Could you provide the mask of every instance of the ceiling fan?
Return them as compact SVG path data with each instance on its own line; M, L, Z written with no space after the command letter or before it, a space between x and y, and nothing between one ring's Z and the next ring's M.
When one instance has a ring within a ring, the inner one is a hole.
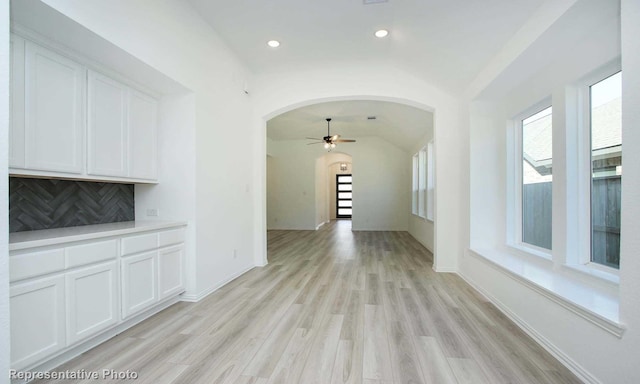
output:
M340 135L330 135L330 124L331 118L326 118L327 124L327 136L323 137L322 139L318 138L313 138L307 137L307 139L318 140L317 142L310 143L306 145L316 144L320 144L324 143L324 148L328 150L329 152L336 147L336 143L352 142L356 142L356 140L350 139L340 139Z

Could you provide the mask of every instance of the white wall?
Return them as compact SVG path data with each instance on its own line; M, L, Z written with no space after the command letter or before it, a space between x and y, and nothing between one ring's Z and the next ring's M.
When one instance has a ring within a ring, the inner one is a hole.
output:
M256 214L266 213L266 204L261 196L266 196L266 182L264 178L266 142L265 133L266 121L279 114L299 107L324 101L347 100L377 100L397 102L434 112L434 133L436 145L436 199L435 216L436 220L434 253L435 257L434 268L438 271L456 271L458 258L468 244L468 127L465 123L465 106L452 96L397 68L371 65L366 66L346 64L337 68L320 67L310 70L291 70L286 73L274 73L256 76L253 97L256 118L254 130L260 141L254 146L257 177L261 182L262 193L256 196L255 202L259 208ZM266 250L265 219L258 217L256 233L256 245L259 249ZM354 171L360 175L360 165L354 160ZM406 153L402 161L406 173ZM403 186L406 194L407 181Z
M341 150L351 155L353 167L356 171L353 175L353 191L354 195L352 225L352 230L388 230L407 231L408 200L410 194L405 187L408 182L409 174L405 166L406 152L383 140L374 137L358 138L357 143L346 145ZM316 201L317 193L321 194L320 199L326 202L327 176L327 162L334 163L334 159L329 160L326 150L321 146L307 146L308 141L300 140L270 141L269 152L273 154L271 171L269 176L275 179L268 182L271 189L268 194L270 198L268 216L269 229L315 229L319 223L316 219ZM316 171L317 160L321 161L323 184L324 191L316 192ZM326 204L323 204L320 209L326 211Z
M324 154L323 152L309 147L305 141L269 141L269 164L268 181L269 189L267 193L267 217L268 229L314 230L316 226L316 201L315 197L316 189L316 159L320 159Z
M8 374L10 366L10 353L9 348L10 344L9 327L10 322L9 309L9 282L8 249L8 206L7 202L8 190L8 150L9 102L9 2L0 2L0 196L4 196L3 202L0 206L0 249L0 373L0 384L9 383Z
M317 229L328 220L327 211L328 206L327 185L327 160L325 156L316 159L315 174L315 204L316 210L315 223Z
M410 192L408 223L408 232L425 247L433 253L434 247L434 222L413 214L411 211L411 205L412 199L411 195L413 186L412 183L412 178L410 178L407 187ZM413 155L428 145L429 141L433 139L433 129L429 123L426 129L426 134L419 140L416 143L409 154L407 162L410 173L412 176L413 168Z
M80 0L45 0L44 2L162 73L193 91L195 118L195 174L195 189L185 193L195 197L195 264L190 266L191 272L195 269L196 279L189 296L195 299L209 292L255 264L253 239L254 228L254 160L251 155L255 134L251 130L252 122L250 97L243 92L243 82L251 83L251 76L245 66L225 44L217 34L186 2L175 0L162 1L142 0L133 2L125 0L100 0L88 2ZM179 124L173 128L179 130L183 126ZM264 152L261 164L265 163Z
M195 237L196 229L196 216L195 193L196 189L195 170L195 97L193 93L164 96L159 103L158 151L158 176L159 184L155 185L139 184L135 186L135 219L155 219L147 216L147 209L153 208L159 210L160 218L174 220L187 221L185 249L187 278L186 295L196 294L196 241Z
M469 253L461 259L460 272L541 340L586 380L595 383L640 383L638 360L640 353L640 267L640 241L636 235L640 229L640 206L636 198L640 193L640 152L635 149L640 147L640 135L637 128L640 124L640 44L637 38L640 34L640 4L633 0L622 0L622 28L619 36L620 25L616 20L617 1L580 0L562 15L523 52L523 57L541 57L540 61L516 62L505 68L480 96L471 106L470 120L471 220L470 227L471 247L487 252L505 250L507 214L507 161L508 153L507 119L551 94L554 98L554 129L564 130L563 120L572 119L571 110L560 101L570 91L567 85L612 60L619 52L618 41L622 44L623 102L622 109L625 171L623 185L620 282L619 286L620 322L627 328L621 339L506 274L482 258ZM561 196L562 201L556 201L554 194L554 224L573 219L567 216L568 198ZM554 185L566 174L561 170L568 159L554 151ZM554 256L561 257L567 245L557 243L556 237L570 236L561 225L554 229ZM514 88L501 94L497 90L509 79ZM557 215L564 215L563 220L557 220ZM554 149L558 148L554 135ZM516 76L521 68L521 77Z

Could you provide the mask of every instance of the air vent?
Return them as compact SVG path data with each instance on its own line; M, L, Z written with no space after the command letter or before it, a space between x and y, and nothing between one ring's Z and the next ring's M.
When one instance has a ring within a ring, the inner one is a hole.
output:
M387 0L363 0L363 4L366 5L380 3L385 3L389 1Z
M376 120L376 116L369 116L368 115L367 120Z

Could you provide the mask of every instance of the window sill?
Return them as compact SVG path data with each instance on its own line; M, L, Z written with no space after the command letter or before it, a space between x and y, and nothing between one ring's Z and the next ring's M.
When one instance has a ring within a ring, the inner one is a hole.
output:
M619 285L619 277L617 274L604 271L596 268L590 267L587 265L567 265L562 266L568 270L578 272L585 275L600 279L615 285Z
M489 263L505 274L570 311L596 325L619 338L621 338L625 330L624 326L619 323L619 299L612 289L608 289L600 284L591 284L562 271L554 270L552 264L546 260L534 260L530 257L514 254L508 250L502 251L498 249L469 249L469 254ZM563 268L563 270L574 269L573 267Z
M526 256L533 256L538 257L544 259L548 261L552 261L552 256L548 253L540 250L536 248L530 247L524 245L508 244L507 247L514 251L518 254Z

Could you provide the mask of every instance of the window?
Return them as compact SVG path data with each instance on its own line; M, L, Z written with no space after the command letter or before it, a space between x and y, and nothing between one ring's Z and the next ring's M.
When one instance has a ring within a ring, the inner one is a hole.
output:
M418 153L419 166L418 179L418 216L425 218L426 216L426 184L427 159L426 148L422 148Z
M621 71L613 75L590 86L589 91L590 106L589 110L590 132L591 184L591 262L619 269L620 249L622 156L621 113Z
M340 174L336 176L336 206L337 218L352 218L352 174Z
M412 212L413 214L423 218L428 218L428 207L429 196L428 191L428 170L429 166L427 148L426 146L413 156L413 172L412 195Z
M552 237L552 108L549 107L521 120L521 238L521 242L551 251Z
M434 161L433 144L433 140L430 140L427 146L427 219L433 221L434 217L434 184L435 180L434 175Z
M418 154L416 153L412 158L412 164L413 168L412 177L412 214L418 215L418 185L419 163Z

